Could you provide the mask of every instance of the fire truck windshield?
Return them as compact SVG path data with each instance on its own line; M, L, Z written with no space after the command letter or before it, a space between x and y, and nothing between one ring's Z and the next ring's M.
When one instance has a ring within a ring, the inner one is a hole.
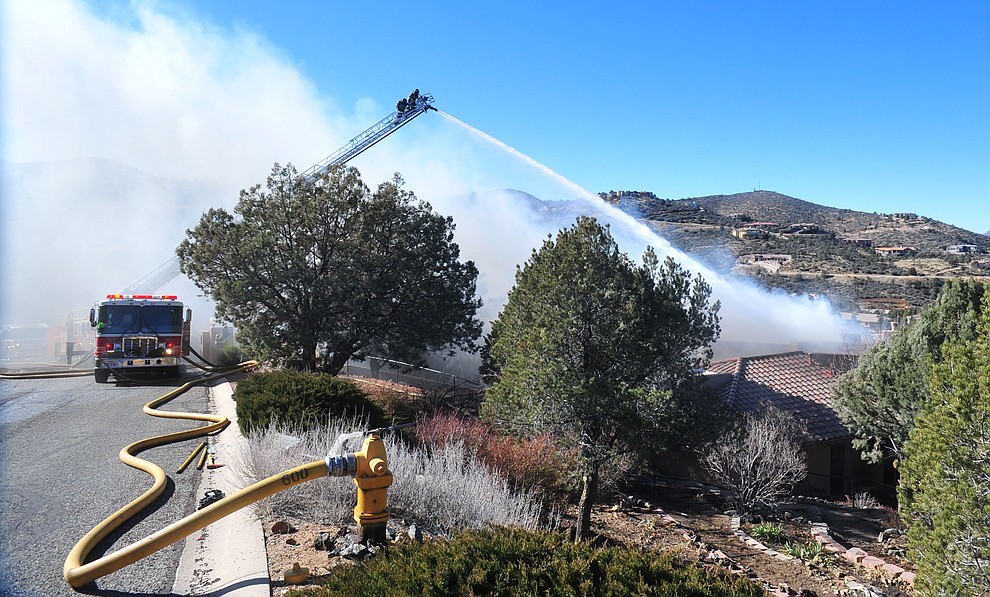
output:
M104 305L99 307L98 324L98 332L105 334L120 334L149 333L159 335L182 333L182 306L128 305Z

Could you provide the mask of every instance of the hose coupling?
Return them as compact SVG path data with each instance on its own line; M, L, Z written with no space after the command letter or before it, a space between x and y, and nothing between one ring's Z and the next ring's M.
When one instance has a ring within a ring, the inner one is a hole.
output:
M329 477L334 477L355 476L357 469L357 461L353 452L338 456L332 456L328 455L325 460Z

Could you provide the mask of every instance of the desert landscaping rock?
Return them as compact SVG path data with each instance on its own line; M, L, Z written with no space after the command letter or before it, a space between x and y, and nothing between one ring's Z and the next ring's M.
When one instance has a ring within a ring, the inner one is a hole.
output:
M327 532L320 532L314 541L314 549L321 551L332 551L335 547L335 539Z
M296 532L297 529L284 520L279 520L274 523L271 528L271 532L274 534L287 534Z

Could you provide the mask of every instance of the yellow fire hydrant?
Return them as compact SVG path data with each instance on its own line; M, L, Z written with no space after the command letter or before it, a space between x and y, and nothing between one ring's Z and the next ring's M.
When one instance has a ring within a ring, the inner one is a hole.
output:
M371 432L366 438L360 451L354 453L356 464L354 482L357 487L357 503L354 509L354 518L363 542L374 542L382 544L386 542L386 527L389 516L387 504L387 489L392 483L393 477L388 468L384 442L377 433Z

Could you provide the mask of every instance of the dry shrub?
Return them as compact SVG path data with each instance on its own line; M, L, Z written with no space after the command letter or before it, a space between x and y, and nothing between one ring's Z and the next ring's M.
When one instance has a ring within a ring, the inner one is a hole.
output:
M730 499L736 509L748 513L774 508L796 483L807 475L807 467L801 441L806 434L803 424L788 413L771 406L757 412L746 415L742 424L732 433L716 441L702 456L702 462L713 479L721 485L731 490Z
M544 512L543 503L534 492L515 487L477 460L463 443L453 442L440 449L429 450L424 447L409 447L392 433L384 437L393 483L389 489L388 502L392 514L414 522L438 534L449 536L461 529L508 525L531 529L543 528L545 521L554 517ZM367 422L354 419L333 419L322 429L299 430L270 425L267 430L250 438L251 448L244 460L231 463L247 482L258 481L303 463L360 449L365 434L354 430L367 429ZM259 502L257 507L266 516L287 516L330 524L350 524L357 491L351 479L319 479L295 486Z
M565 497L567 472L575 468L575 454L558 446L549 435L521 439L502 435L480 420L463 418L450 414L437 414L418 420L416 434L423 445L433 448L459 442L475 454L480 461L515 484L527 488L535 488L548 497L555 500Z
M495 474L481 462L459 441L431 450L397 443L388 447L390 467L395 478L389 493L389 501L391 508L444 536L451 537L458 530L486 528L493 526L511 526L534 530L557 525L555 512L544 513L543 502L535 492L512 486L505 478Z
M350 444L339 440L358 430L368 429L368 421L357 418L328 419L324 425L305 429L280 423L273 423L249 437L249 450L240 452L228 458L228 463L246 484L257 482L301 464L324 458L330 453L338 454L359 449L358 438L354 438ZM356 498L353 480L338 478L322 478L288 488L260 501L255 506L256 511L264 518L286 516L327 524L346 524L351 521Z

